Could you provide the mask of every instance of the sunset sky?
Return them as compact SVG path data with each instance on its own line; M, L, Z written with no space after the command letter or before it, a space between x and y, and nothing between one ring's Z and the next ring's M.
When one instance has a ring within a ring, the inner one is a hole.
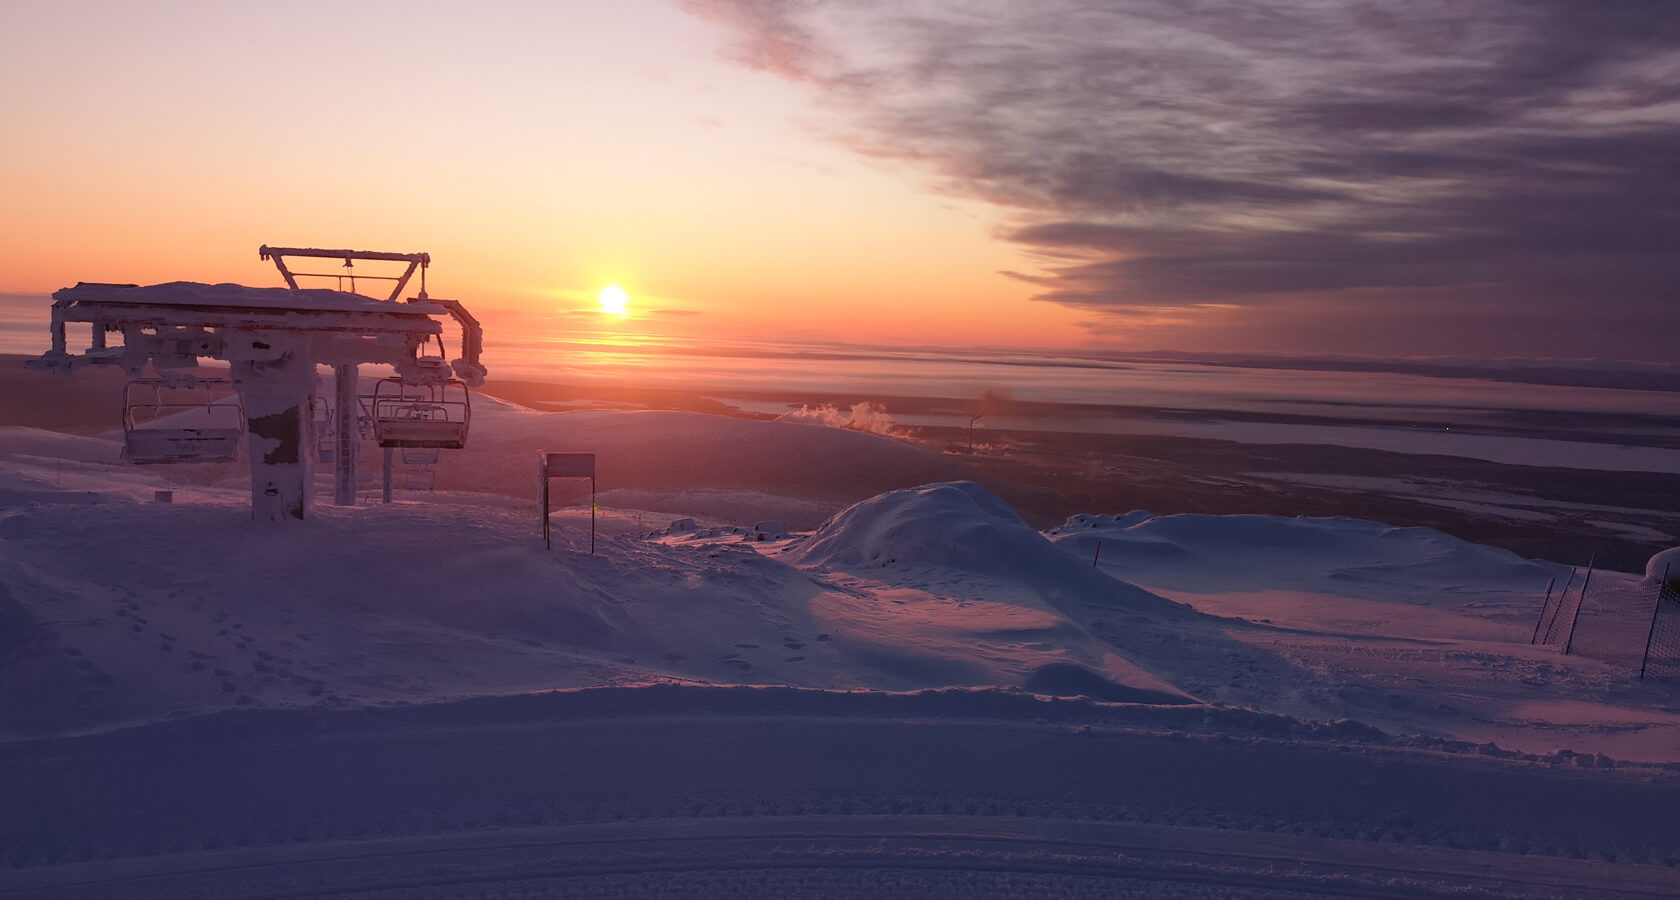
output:
M963 3L730 0L434 3L87 3L7 0L0 12L0 293L38 295L78 281L278 281L255 251L260 243L431 252L433 293L466 299L493 330L594 328L596 293L615 282L630 295L631 327L660 335L926 345L1488 356L1584 356L1673 361L1680 320L1675 242L1680 220L1680 4L1623 2L1342 3L1006 2Z

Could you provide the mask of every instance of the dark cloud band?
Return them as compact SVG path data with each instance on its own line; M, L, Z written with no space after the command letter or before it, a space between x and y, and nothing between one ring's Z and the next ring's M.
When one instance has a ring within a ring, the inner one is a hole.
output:
M1002 235L1024 247L1039 271L1017 274L1039 287L1038 298L1104 314L1314 305L1325 315L1354 315L1376 303L1451 316L1452 295L1484 325L1503 316L1555 319L1558 346L1537 346L1534 327L1520 329L1531 353L1592 345L1587 352L1649 358L1673 354L1664 340L1623 330L1627 322L1653 319L1668 336L1680 332L1673 236L1680 233L1680 3L1479 2L1221 2L1040 0L1032 3L826 3L815 0L688 0L686 7L731 27L735 60L813 85L827 108L839 112L844 139L874 156L921 165L945 189L995 202L1015 221Z

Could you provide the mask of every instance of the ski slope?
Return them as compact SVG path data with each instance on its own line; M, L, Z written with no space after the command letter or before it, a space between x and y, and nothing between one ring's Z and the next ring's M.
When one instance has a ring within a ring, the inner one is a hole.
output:
M1680 693L1612 664L1527 644L1545 582L1564 568L1422 530L1351 520L1090 514L1041 534L938 456L857 431L679 413L538 413L485 403L470 450L439 465L439 490L352 508L318 507L302 526L251 523L239 465L138 470L117 463L115 440L0 428L0 797L0 896L396 896L557 895L957 896L1059 891L1068 896L1665 896L1680 892L1672 812L1680 799ZM561 512L555 549L544 550L529 499L535 449L602 451L606 492L596 553L587 553L588 508ZM847 507L836 498L864 488L875 495ZM676 517L684 497L710 506Z

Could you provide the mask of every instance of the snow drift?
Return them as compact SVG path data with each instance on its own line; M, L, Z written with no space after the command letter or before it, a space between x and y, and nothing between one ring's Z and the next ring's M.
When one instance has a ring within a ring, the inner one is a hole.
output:
M1170 573L1172 583L1182 586L1226 585L1248 573L1264 572L1266 586L1316 590L1363 582L1384 593L1415 588L1494 583L1543 589L1549 579L1568 568L1523 558L1503 549L1471 543L1429 528L1403 527L1344 517L1319 518L1254 515L1219 516L1188 514L1162 516L1136 511L1120 516L1076 515L1047 533L1057 545L1087 559L1095 557L1100 542L1103 567L1147 583L1162 573Z
M1062 574L1072 560L1024 522L1006 503L973 481L959 481L893 491L856 504L822 525L810 541L793 552L805 564L837 568L873 568L900 565L946 566L969 571L1030 577Z
M1655 584L1663 579L1666 575L1669 580L1680 579L1680 547L1674 547L1659 552L1651 556L1647 563L1645 570L1645 582Z
M945 570L984 575L1034 587L1053 604L1118 601L1140 612L1171 615L1186 612L1182 607L1115 579L1057 547L1021 519L1004 501L972 481L933 484L888 492L852 506L821 526L809 541L789 550L789 556L808 566L845 571L898 570L909 574Z

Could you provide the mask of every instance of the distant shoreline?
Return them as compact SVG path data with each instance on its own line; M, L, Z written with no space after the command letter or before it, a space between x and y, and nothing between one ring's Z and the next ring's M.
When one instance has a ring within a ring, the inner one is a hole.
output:
M1357 421L1291 414L1206 413L1132 406L1014 402L1009 415L981 418L973 432L976 452L969 453L970 430L958 424L913 425L893 434L900 440L963 459L1037 527L1048 527L1075 513L1120 512L1143 507L1157 513L1340 515L1432 527L1469 540L1505 547L1525 556L1571 562L1596 557L1600 566L1638 572L1651 553L1680 542L1680 514L1668 499L1680 495L1680 474L1513 465L1476 459L1310 443L1245 443L1237 438L1243 426L1331 427ZM890 416L936 415L964 424L973 411L951 398L866 396L860 392L736 391L549 383L492 377L480 393L539 410L578 408L674 409L758 419L776 418L767 408L834 407L843 412L863 399L882 404ZM123 372L109 367L90 368L67 378L23 369L23 356L0 356L0 424L83 434L108 433L120 428ZM1492 434L1520 438L1604 437L1606 428L1647 429L1646 440L1673 447L1673 436L1660 432L1661 419L1518 412L1506 421L1483 424ZM1111 417L1140 426L1131 433L1060 431L1034 420L1072 421L1082 417ZM1175 423L1199 426L1183 435L1165 429ZM756 400L756 410L732 405L731 400Z

